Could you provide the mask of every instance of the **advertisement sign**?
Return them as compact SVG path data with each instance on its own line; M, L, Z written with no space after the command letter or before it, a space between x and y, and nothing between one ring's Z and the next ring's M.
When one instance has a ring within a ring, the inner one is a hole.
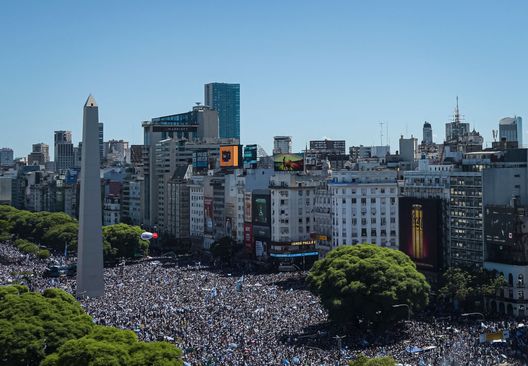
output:
M253 233L252 224L248 223L244 223L244 246L250 250L252 253L253 247Z
M244 221L247 222L251 223L252 221L252 193L247 191L244 195Z
M524 218L524 213L515 208L504 206L495 206L487 205L484 210L484 237L486 249L486 257L488 261L507 264L522 265L528 260L528 253L526 250L522 230Z
M192 165L193 169L199 170L202 169L208 169L208 164L209 154L207 150L199 150L193 152L192 161Z
M282 258L294 258L299 257L314 256L318 256L319 254L319 252L315 251L311 252L297 253L271 253L270 255L271 257Z
M503 331L491 332L486 333L482 333L480 334L479 339L480 343L487 343L485 342L493 343L497 341L502 341L509 338L509 333L508 329Z
M278 154L273 156L274 162L274 171L304 171L304 159L303 155L297 154Z
M199 129L197 125L194 126L186 125L177 126L173 125L170 125L166 126L153 126L152 129L153 132L195 132Z
M244 148L243 157L244 167L247 168L256 168L257 164L257 145L246 145Z
M233 233L232 231L233 227L231 218L226 218L225 225L225 235L229 237L233 237Z
M270 218L271 214L270 209L271 205L270 204L270 195L259 195L253 194L252 199L252 211L253 224L258 225L270 226Z
M256 257L260 257L264 256L265 250L265 242L261 241L256 241L255 244L255 253Z
M207 234L213 234L214 232L213 209L213 202L212 198L204 198L204 232Z
M240 156L241 154L240 145L225 145L220 147L220 167L225 168L238 168L240 163Z
M513 244L515 241L514 235L516 218L514 209L510 207L501 207L487 206L485 209L484 221L485 233L485 240L488 242L493 242L496 244Z
M416 264L419 269L438 270L441 263L441 250L440 246L442 233L441 226L441 201L438 199L421 199L409 197L400 197L399 202L400 250L407 254Z

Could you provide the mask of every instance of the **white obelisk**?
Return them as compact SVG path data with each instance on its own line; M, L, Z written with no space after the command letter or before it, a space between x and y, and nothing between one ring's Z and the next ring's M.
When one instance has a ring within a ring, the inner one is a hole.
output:
M99 136L99 127L98 108L94 98L90 94L84 106L83 121L82 153L80 187L78 250L77 275L77 297L98 297L104 295L103 256L102 219L100 171Z

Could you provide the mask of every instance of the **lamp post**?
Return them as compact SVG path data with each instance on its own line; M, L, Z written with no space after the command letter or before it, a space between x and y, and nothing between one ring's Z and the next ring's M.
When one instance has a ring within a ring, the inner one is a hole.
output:
M396 308L405 307L407 308L408 315L408 319L406 320L410 321L410 318L411 312L410 308L408 304L395 304L397 305L393 305L392 308Z

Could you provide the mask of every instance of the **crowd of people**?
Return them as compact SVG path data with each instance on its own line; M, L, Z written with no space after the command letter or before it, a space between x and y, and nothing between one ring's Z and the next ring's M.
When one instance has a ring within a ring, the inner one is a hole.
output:
M303 272L258 274L244 273L228 273L215 271L197 262L188 265L151 260L105 269L105 296L98 298L86 298L79 300L96 323L132 330L144 341L166 340L182 348L185 365L344 365L361 354L371 357L389 355L403 365L495 365L499 364L524 365L521 352L527 348L525 328L518 322L476 321L465 323L435 319L405 321L388 331L351 330L347 333L329 323L327 314L317 298L306 289ZM59 287L71 293L75 291L75 277L43 278L42 273L46 267L45 262L20 253L9 244L0 244L0 285L21 282L27 284L32 290L39 291L49 287ZM479 343L479 334L508 329L510 336L507 342Z

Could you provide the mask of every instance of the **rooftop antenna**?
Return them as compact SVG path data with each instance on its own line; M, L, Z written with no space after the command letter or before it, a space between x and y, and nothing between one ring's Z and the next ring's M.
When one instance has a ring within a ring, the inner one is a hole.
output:
M383 127L384 123L383 122L379 122L380 128L380 146L383 146Z
M498 135L498 131L496 130L492 130L492 134L494 142L496 142L497 137Z
M390 146L390 138L388 132L388 124L389 124L387 121L386 126L386 132L387 146Z

